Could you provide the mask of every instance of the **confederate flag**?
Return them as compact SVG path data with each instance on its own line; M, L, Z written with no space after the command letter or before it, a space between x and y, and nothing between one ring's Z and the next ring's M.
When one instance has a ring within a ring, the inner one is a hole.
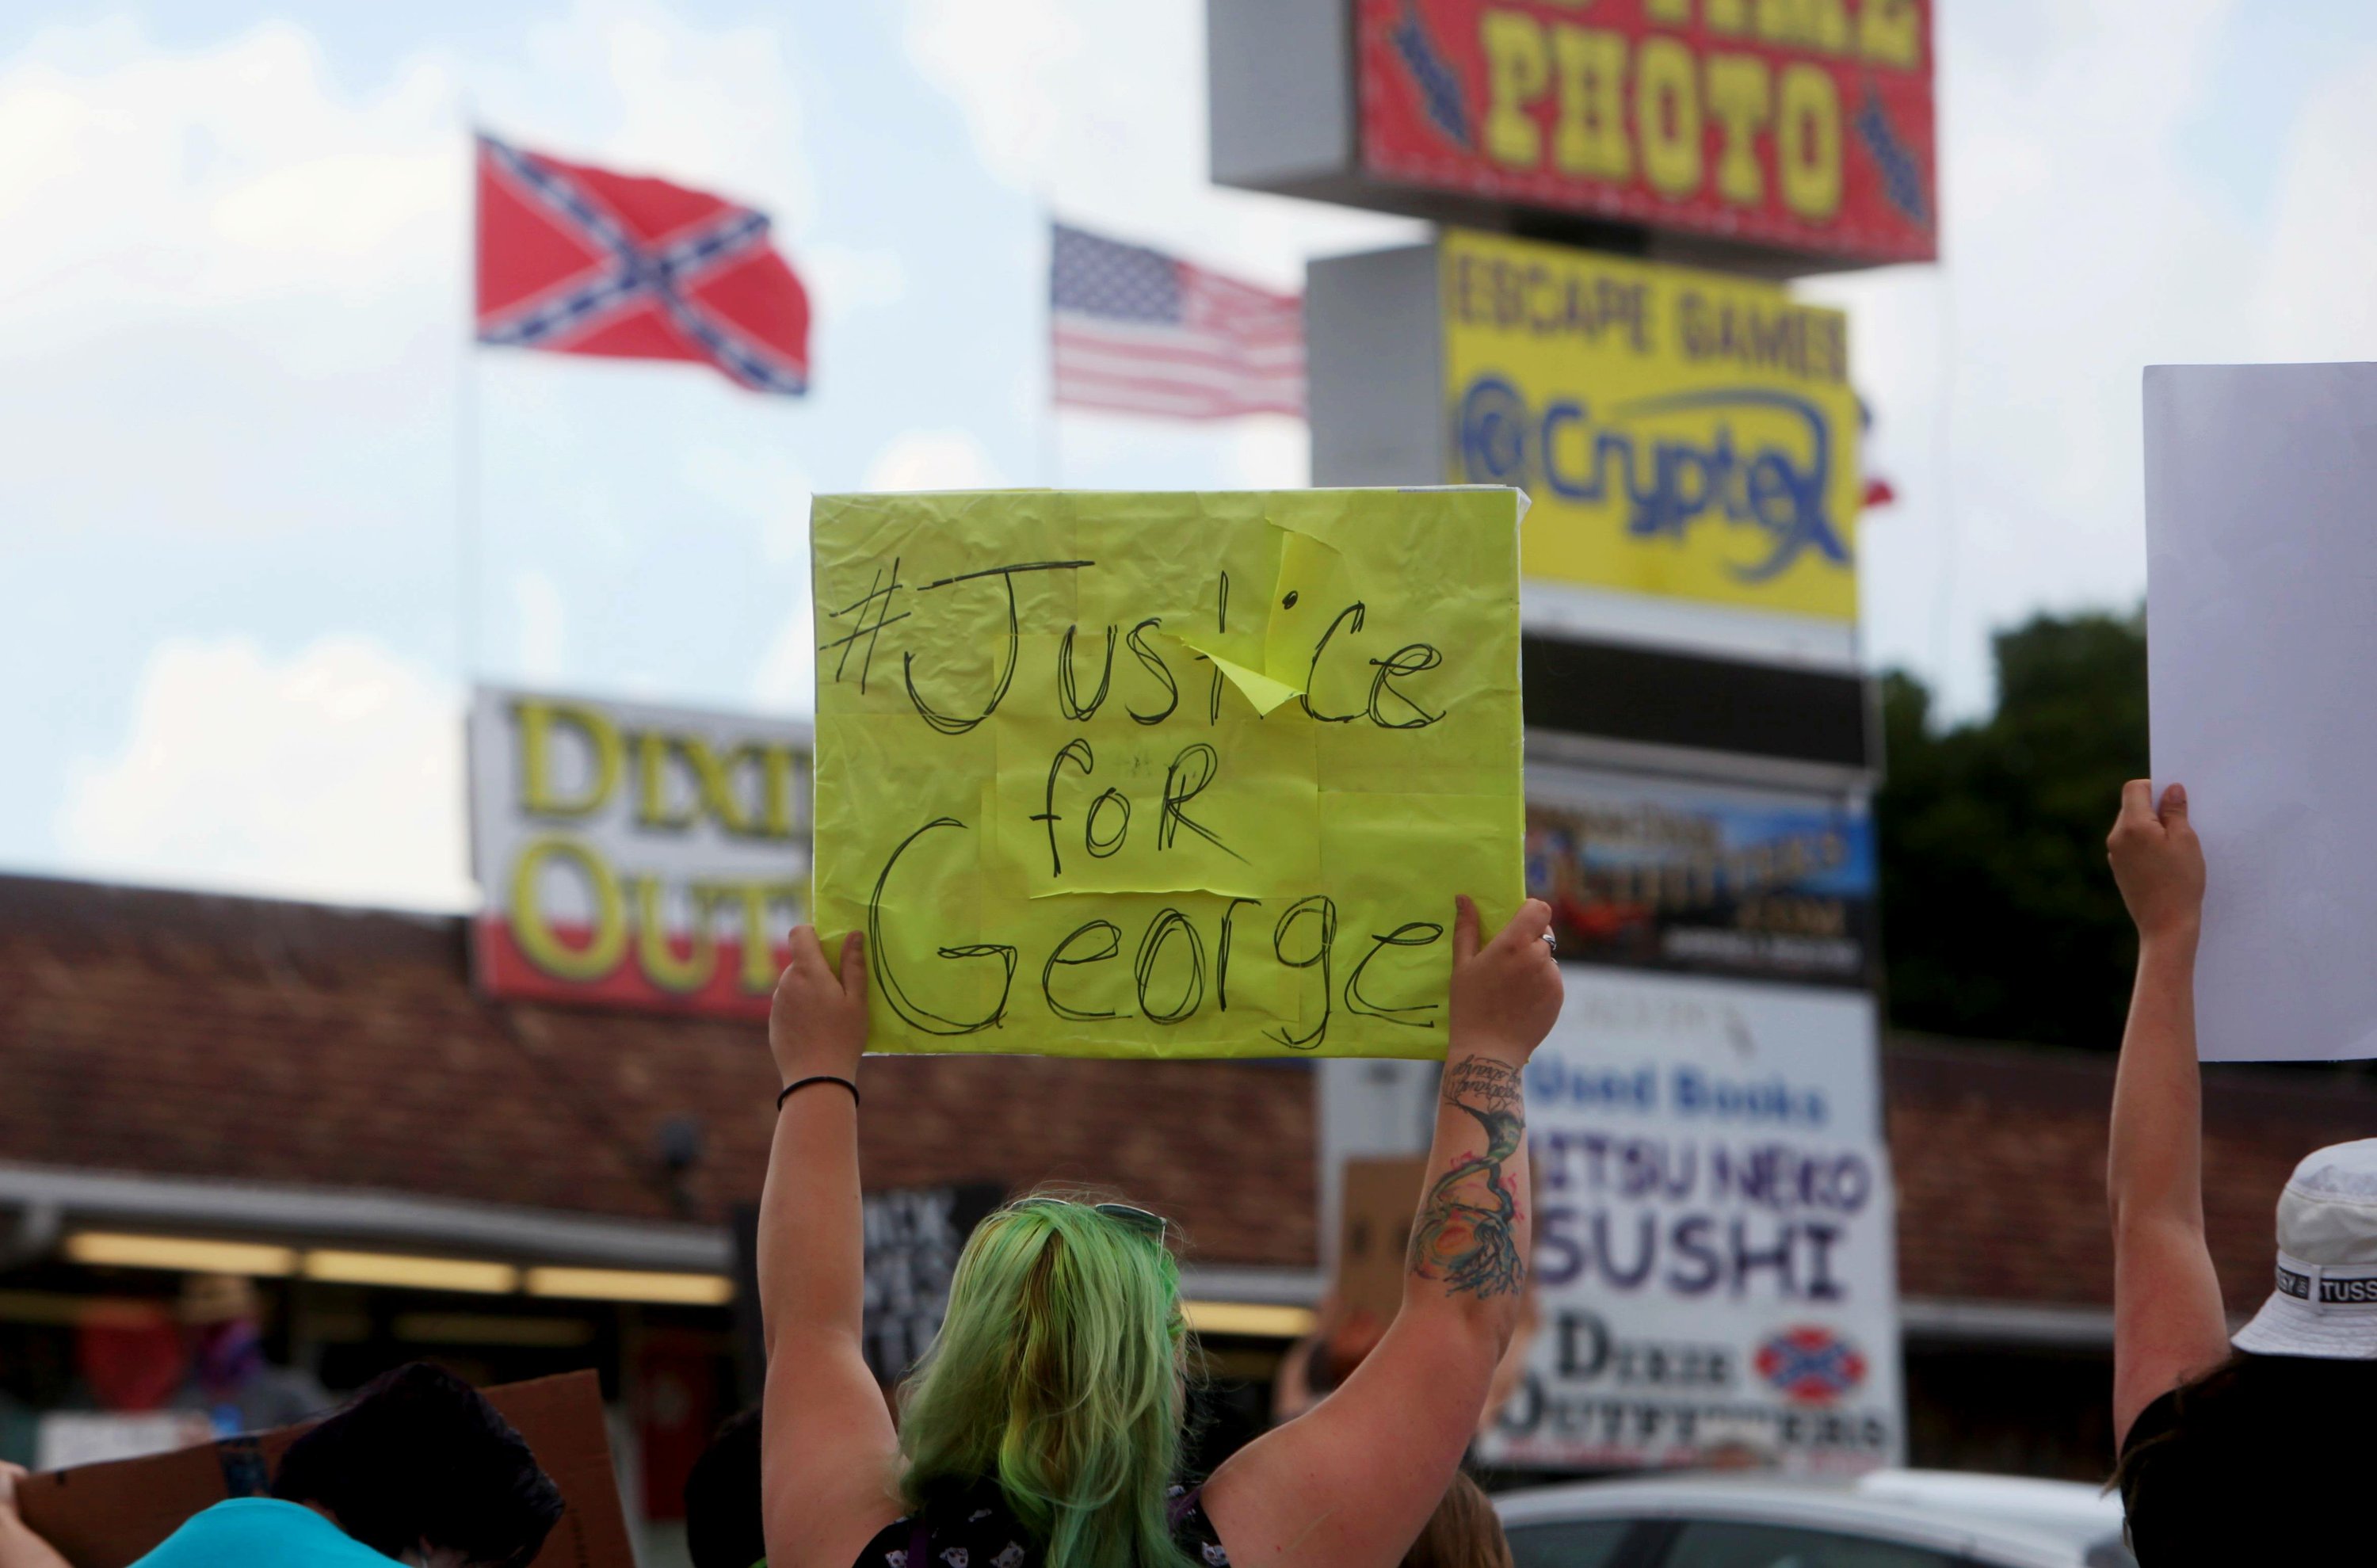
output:
M760 212L653 178L625 175L527 152L483 137L478 139L477 338L483 342L570 353L706 362L749 389L799 396L806 390L808 305L803 284L769 242L770 220Z

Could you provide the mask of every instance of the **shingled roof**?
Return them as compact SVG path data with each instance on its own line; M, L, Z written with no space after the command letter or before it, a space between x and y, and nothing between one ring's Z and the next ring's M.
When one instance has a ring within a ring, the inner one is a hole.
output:
M755 1201L764 1169L776 1081L760 1026L490 1002L469 987L463 920L27 878L0 879L0 1162L388 1191L635 1219L721 1222L733 1203ZM980 1057L870 1059L860 1131L865 1179L883 1187L985 1179L1014 1188L1048 1180L1109 1185L1177 1216L1201 1262L1309 1267L1315 1254L1311 1075L1298 1065L1108 1062ZM662 1160L662 1130L675 1120L699 1127L702 1156L679 1181Z
M634 1220L716 1222L759 1190L775 1077L758 1026L489 1002L469 987L462 920L38 879L0 879L0 1163L394 1192ZM1106 1185L1177 1216L1205 1263L1310 1269L1316 1260L1313 1077L1298 1064L1106 1062L951 1056L870 1059L860 1130L865 1179L879 1187L987 1179L1015 1188L1046 1180ZM1884 1050L1885 1091L1899 1198L1901 1290L1910 1299L2089 1308L2110 1302L2101 1191L2111 1057L1897 1037ZM2207 1218L2231 1307L2249 1307L2268 1288L2273 1205L2288 1169L2309 1148L2377 1129L2377 1087L2355 1069L2211 1069L2206 1083ZM699 1126L702 1157L678 1180L662 1159L662 1129L680 1119Z
M1903 1295L1931 1299L2109 1307L2112 1283L2105 1202L2108 1121L2116 1061L2113 1055L1897 1035L1884 1054L1885 1097L1900 1210L1898 1248ZM2377 1134L2377 1086L2358 1064L2214 1065L2204 1070L2204 1201L2207 1232L2230 1311L2252 1311L2271 1289L2276 1198L2297 1160L2322 1144Z

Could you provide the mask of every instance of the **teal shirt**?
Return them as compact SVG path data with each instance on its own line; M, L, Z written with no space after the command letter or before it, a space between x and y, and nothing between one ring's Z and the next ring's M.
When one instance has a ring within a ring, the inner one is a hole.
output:
M352 1538L318 1513L303 1505L273 1499L242 1498L219 1502L194 1515L131 1568L395 1568L394 1561Z

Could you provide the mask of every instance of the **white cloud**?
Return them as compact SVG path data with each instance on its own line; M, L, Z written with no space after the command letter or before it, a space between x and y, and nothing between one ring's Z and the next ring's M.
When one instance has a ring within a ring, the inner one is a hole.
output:
M767 649L749 686L749 700L761 710L807 714L814 711L815 638L813 612L805 604L799 612L786 618Z
M983 441L969 432L956 429L921 429L903 432L886 444L870 464L862 488L868 491L890 491L997 488L1006 485Z
M692 489L723 509L749 520L757 531L760 555L770 566L805 564L807 557L807 514L813 485L805 469L772 447L703 442L687 450L682 464L683 478Z
M1878 415L1876 454L1904 499L1869 521L1864 574L1869 654L1880 663L1910 663L1942 680L1949 707L1968 712L1990 700L1986 631L2038 609L2132 604L2144 587L2140 366L2165 360L2249 357L2250 338L2236 302L2248 296L2259 256L2253 239L2187 170L2178 132L2220 63L2214 51L2233 0L2096 0L2096 4L2033 7L2016 28L1985 6L1941 7L1942 265L1822 280L1807 292L1851 308L1857 379Z
M1220 189L1208 181L1202 0L1011 0L995 6L977 0L908 0L905 44L923 77L951 97L964 114L985 167L1004 183L1036 195L1064 219L1170 248L1280 287L1298 287L1308 255L1406 242L1425 232L1413 221L1289 199Z
M797 95L788 90L793 55L784 30L761 22L702 31L651 0L579 0L567 13L531 30L532 75L491 83L484 102L494 121L572 138L551 150L683 181L765 209L796 244L814 206L814 185Z
M466 863L460 704L453 693L365 639L327 638L285 661L272 661L248 640L161 644L142 676L129 732L113 756L76 760L58 838L78 865L104 875L360 904L457 910L473 901Z
M0 470L0 515L42 518L49 528L167 526L236 535L322 532L368 521L390 527L450 504L457 356L467 354L471 180L464 78L490 126L555 152L660 174L761 205L776 217L795 254L811 199L809 167L782 32L767 25L700 30L644 0L579 0L566 15L532 28L526 72L429 51L383 65L373 87L341 83L306 28L279 19L192 51L167 49L128 20L45 30L0 64L0 229L25 241L0 249L0 427L10 431L10 462Z
M2377 358L2377 298L2370 285L2377 271L2377 57L2364 56L2346 63L2309 99L2290 138L2278 187L2268 261L2250 306L2255 352L2266 359L2336 361Z
M464 155L450 75L432 58L397 63L382 90L352 98L335 86L309 33L277 21L217 45L181 54L160 50L129 23L44 32L0 68L0 226L20 241L0 250L0 426L10 430L10 461L0 473L0 514L42 518L50 529L159 525L234 534L333 528L353 518L402 516L441 475L417 461L422 442L444 453L443 395L461 337L456 283L464 263Z

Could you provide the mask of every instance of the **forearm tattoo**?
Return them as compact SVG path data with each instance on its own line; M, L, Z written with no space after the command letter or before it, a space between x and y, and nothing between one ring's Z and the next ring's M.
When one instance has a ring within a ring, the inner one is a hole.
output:
M1515 1178L1504 1167L1521 1149L1524 1135L1523 1084L1519 1068L1474 1056L1447 1066L1440 1097L1479 1122L1487 1136L1483 1153L1459 1156L1427 1191L1415 1221L1407 1266L1419 1276L1443 1283L1449 1291L1493 1297L1519 1291L1527 1273L1516 1236L1519 1212Z

